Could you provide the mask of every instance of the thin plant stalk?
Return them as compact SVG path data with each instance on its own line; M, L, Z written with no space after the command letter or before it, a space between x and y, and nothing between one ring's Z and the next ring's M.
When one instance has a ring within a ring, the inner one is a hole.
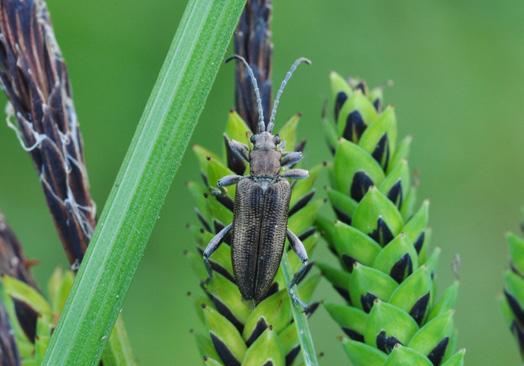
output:
M204 105L244 5L245 0L190 0L128 151L104 209L90 245L76 277L74 285L56 330L53 334L43 365L94 365L99 359L108 340L109 334L122 308L124 298L140 261L164 200L181 160Z
M318 366L319 364L307 317L304 312L298 304L292 304L292 312L295 325L304 360L305 366ZM281 265L285 281L288 286L293 277L293 274L286 251L284 252Z

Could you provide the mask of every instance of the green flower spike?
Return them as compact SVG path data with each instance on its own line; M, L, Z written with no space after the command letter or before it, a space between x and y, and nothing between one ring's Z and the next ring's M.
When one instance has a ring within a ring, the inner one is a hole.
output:
M196 334L197 344L206 365L219 365L230 366L239 365L250 366L269 365L278 366L302 364L298 335L293 319L292 308L282 269L278 272L274 285L265 299L258 303L244 300L234 281L231 259L231 250L229 245L222 245L211 257L213 276L209 283L203 284L207 276L202 257L203 250L215 233L222 229L225 224L232 222L232 207L235 191L235 186L228 187L226 196L219 196L212 194L218 180L228 174L246 174L247 167L229 149L228 139L234 139L249 146L252 132L242 118L235 112L230 112L225 131L225 149L223 155L219 156L197 145L193 149L199 162L203 183L189 182L188 187L194 198L199 225L188 226L196 238L197 251L187 251L186 255L201 282L205 296L194 298L199 316L205 326L207 334ZM314 225L316 213L322 204L320 199L314 199L313 185L320 172L321 166L311 169L309 178L298 181L293 185L288 226L293 232L300 233L310 257L319 238L315 231ZM297 143L296 130L299 118L295 116L280 129L280 137L286 141L286 150L291 151L303 148L303 143ZM309 303L320 279L320 273L315 273L305 277L299 285L299 297ZM301 263L293 252L288 257L292 270L297 272ZM225 244L229 244L230 238L226 237Z
M356 80L347 81L334 72L331 79L334 101L334 121L324 122L329 147L334 159L328 164L330 183L327 194L337 220L319 216L317 224L329 247L339 260L341 266L335 267L325 264L318 265L323 274L346 301L344 305L326 303L326 309L346 334L343 344L353 366L454 366L463 364L464 351L456 352L456 332L453 322L453 310L459 285L454 282L440 298L436 296L434 276L440 250L429 251L430 231L427 227L429 203L425 201L419 209L415 210L415 190L411 183L407 159L411 139L407 138L397 144L397 125L394 109L390 107L382 108L382 93L381 89L369 90L363 82Z
M504 296L501 302L503 314L510 328L516 339L519 346L522 358L524 359L524 239L510 232L507 236L507 241L509 249L510 261L510 268L504 273Z

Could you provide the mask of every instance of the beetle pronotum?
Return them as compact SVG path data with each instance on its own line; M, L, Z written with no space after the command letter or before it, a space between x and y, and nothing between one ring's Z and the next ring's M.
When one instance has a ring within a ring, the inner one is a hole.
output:
M216 184L222 190L214 194L224 194L224 186L237 185L233 211L233 222L220 230L207 246L203 255L210 281L212 274L210 257L217 249L227 234L231 233L232 241L232 258L234 277L244 299L259 301L263 299L272 285L281 261L287 236L292 248L302 262L302 266L290 282L288 290L294 302L306 309L307 305L299 299L295 293L294 288L309 268L308 257L303 243L287 226L291 187L287 179L302 179L308 177L308 171L301 169L281 169L291 167L302 159L302 152L284 152L285 141L281 141L279 136L273 134L277 109L283 92L294 71L303 63L310 64L309 60L301 57L295 61L286 75L277 93L267 128L264 122L264 117L260 91L253 71L245 59L240 56L233 56L225 62L236 59L243 63L247 70L255 92L259 118L257 132L249 138L253 146L251 150L245 145L232 139L229 143L231 150L241 159L245 160L250 165L250 172L248 176L232 175L223 177Z

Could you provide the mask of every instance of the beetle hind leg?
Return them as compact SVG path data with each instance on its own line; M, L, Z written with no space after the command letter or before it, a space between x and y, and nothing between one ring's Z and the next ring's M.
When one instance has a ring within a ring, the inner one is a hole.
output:
M208 284L211 281L213 273L211 264L210 259L211 255L219 248L222 242L226 235L230 232L232 228L232 224L229 224L217 233L211 240L205 249L203 255L204 262L206 269L208 273L208 276L206 280L204 280L204 284Z
M288 286L288 291L290 296L292 300L296 305L300 306L305 313L308 313L311 307L301 299L297 294L295 289L297 286L312 267L313 263L309 261L308 257L307 252L301 240L291 231L287 228L287 236L290 242L292 248L302 262L302 266L294 276Z

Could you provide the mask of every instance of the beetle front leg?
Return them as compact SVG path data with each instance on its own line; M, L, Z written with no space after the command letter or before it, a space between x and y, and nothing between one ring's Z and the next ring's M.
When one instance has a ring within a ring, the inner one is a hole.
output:
M295 179L303 179L308 177L310 173L306 170L302 169L290 169L286 171L285 171L280 175L282 178Z
M217 233L211 240L204 251L203 256L204 261L206 269L208 273L208 278L204 282L205 284L209 283L212 278L212 269L210 261L210 257L220 246L225 236L230 232L232 228L232 224L229 224Z
M288 291L293 302L301 307L303 311L307 313L309 309L309 305L299 298L295 291L294 287L297 286L310 269L313 264L309 262L307 252L302 242L291 230L287 229L287 236L291 246L293 250L297 255L301 261L302 265L298 272L294 275L288 287Z
M284 167L291 166L297 163L302 160L303 156L302 152L289 152L282 156L281 161L281 166Z
M249 150L247 146L233 139L228 139L226 135L227 142L230 148L237 157L246 161L247 162L249 162Z

